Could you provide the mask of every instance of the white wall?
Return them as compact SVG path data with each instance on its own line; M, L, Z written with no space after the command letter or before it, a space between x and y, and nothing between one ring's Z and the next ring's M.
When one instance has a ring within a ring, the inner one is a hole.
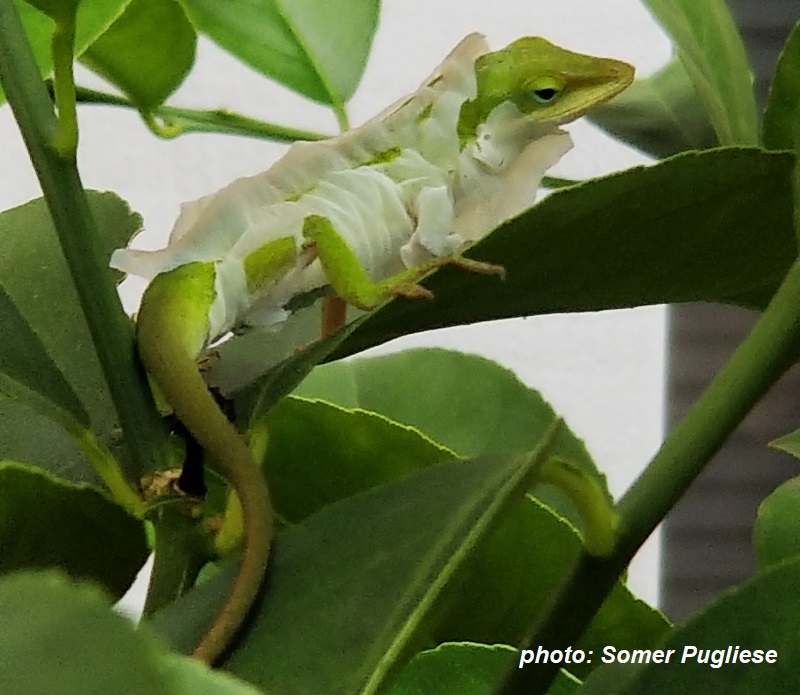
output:
M621 493L660 444L663 425L665 310L658 308L512 320L415 336L383 346L382 352L420 345L441 345L486 355L515 370L526 383L541 390L587 444L601 467L607 472L614 494ZM358 124L387 104L413 89L464 35L474 30L487 34L491 46L500 47L521 35L541 35L575 50L620 58L635 64L641 74L649 74L667 60L669 44L636 0L493 0L384 0L382 20L364 81L349 109L352 124ZM121 109L81 108L80 168L86 187L114 190L144 215L147 232L139 238L143 246L160 246L176 216L179 203L215 190L234 178L264 170L282 153L283 146L240 138L194 135L163 142L150 135L134 115ZM335 121L329 113L265 82L207 42L200 42L197 69L172 101L181 105L212 108L222 106L271 121L335 133ZM570 127L576 146L554 173L573 178L586 178L643 162L642 156L613 142L583 122ZM0 210L41 195L7 107L0 110ZM633 589L652 602L657 598L658 543L650 542L637 560L630 576ZM125 304L133 309L140 287L128 285ZM82 74L82 83L96 82Z

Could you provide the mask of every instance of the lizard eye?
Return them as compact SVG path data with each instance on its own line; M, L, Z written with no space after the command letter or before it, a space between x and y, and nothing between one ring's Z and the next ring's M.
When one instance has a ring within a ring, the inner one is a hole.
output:
M526 94L530 100L539 105L545 106L555 101L563 89L563 85L560 81L550 77L542 77L532 81L526 88Z

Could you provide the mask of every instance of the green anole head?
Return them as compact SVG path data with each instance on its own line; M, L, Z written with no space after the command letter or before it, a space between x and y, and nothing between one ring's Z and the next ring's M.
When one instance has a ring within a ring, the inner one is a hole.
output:
M463 105L458 124L459 134L462 146L475 137L479 126L497 106L509 101L545 130L576 119L591 109L609 100L630 85L634 76L634 67L621 61L575 53L559 47L540 37L523 37L501 50L484 54L477 58L475 65L477 96Z

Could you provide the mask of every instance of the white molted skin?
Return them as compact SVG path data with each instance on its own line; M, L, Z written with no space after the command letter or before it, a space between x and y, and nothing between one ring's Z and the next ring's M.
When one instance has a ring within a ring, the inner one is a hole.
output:
M375 281L386 278L404 267L412 267L434 256L450 255L494 229L500 223L532 205L542 175L571 148L570 136L553 125L543 130L508 102L496 108L479 130L477 140L460 150L456 128L462 103L476 96L474 62L488 48L482 36L473 34L465 38L413 95L402 99L360 127L324 142L295 144L269 171L241 179L215 193L183 205L166 249L151 252L129 249L114 251L111 266L148 279L191 261L215 262L217 296L209 315L211 340L242 323L276 324L288 315L283 306L293 297L328 284L318 260L305 267L302 262L253 297L248 293L242 262L250 252L277 238L293 236L299 250L303 243L302 223L310 213L328 217Z

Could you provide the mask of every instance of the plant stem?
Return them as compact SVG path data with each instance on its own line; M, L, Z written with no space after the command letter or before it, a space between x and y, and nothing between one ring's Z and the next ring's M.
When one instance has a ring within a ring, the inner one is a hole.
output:
M617 508L620 518L619 534L613 552L605 557L593 557L583 554L544 617L530 632L524 648L564 649L576 643L637 550L681 497L717 451L759 399L795 361L800 353L800 258L793 264L762 316L728 362L720 371L702 395L671 433L649 465L620 501ZM530 666L520 669L514 663L500 692L504 695L546 693L560 667L552 664Z
M155 407L145 378L135 354L131 325L120 304L114 283L78 173L74 157L61 157L54 146L57 130L57 123L48 93L43 83L12 0L0 0L0 81L16 119L38 177L89 328L110 393L131 454L140 471L154 470L166 456L166 434Z
M58 115L57 128L53 144L60 157L66 159L74 159L77 153L78 131L73 63L76 15L74 11L67 11L56 21L51 42L54 70L54 86L55 104Z
M209 559L205 538L199 531L197 523L187 512L184 501L176 504L165 503L152 513L156 539L153 568L143 610L143 617L148 617L184 595L193 587L198 574Z
M197 110L165 105L155 107L142 116L149 128L156 134L162 137L172 137L191 132L201 132L220 133L252 137L290 143L298 140L317 141L326 139L330 136L315 132L279 125L258 120L226 110ZM136 110L137 107L126 98L80 86L76 90L77 101L86 104L116 106Z

